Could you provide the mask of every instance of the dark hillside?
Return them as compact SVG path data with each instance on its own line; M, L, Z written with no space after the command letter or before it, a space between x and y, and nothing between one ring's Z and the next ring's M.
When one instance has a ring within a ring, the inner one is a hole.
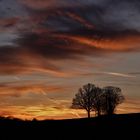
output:
M36 121L38 120L30 121L24 121L17 119L0 118L0 126L1 134L5 134L4 137L8 139L9 135L10 137L19 135L27 138L27 137L31 136L32 138L37 137L39 137L43 139L47 139L48 137L58 139L56 138L63 139L74 138L78 137L78 139L86 137L94 140L95 139L99 139L103 137L105 138L112 139L116 138L119 139L128 137L131 138L140 138L140 113L135 113L137 114L124 114L108 116L104 116L97 118L93 118L89 119L85 118L81 119L58 120L52 120Z

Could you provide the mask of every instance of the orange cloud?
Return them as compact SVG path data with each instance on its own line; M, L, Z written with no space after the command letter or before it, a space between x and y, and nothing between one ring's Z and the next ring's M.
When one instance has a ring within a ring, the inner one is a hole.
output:
M84 110L80 110L70 109L71 102L70 101L66 101L56 100L56 103L52 103L51 105L42 105L30 106L32 105L24 106L1 106L1 110L0 115L2 116L6 116L6 117L10 116L23 119L30 119L36 118L40 120L47 119L65 119L78 118L87 117L86 111ZM140 102L136 100L134 100L130 99L132 100L127 100L126 102L119 106L118 107L116 113L119 114L131 113L135 113L139 112L140 108ZM93 111L92 114L93 117L95 115Z
M26 81L22 82L18 81L19 82L14 82L2 84L0 86L0 96L2 97L9 96L13 96L18 97L29 93L40 94L45 94L49 93L62 92L64 91L64 88L62 86L56 85L47 85L47 83L45 84L46 83L42 84L44 83L40 84L38 83L36 84L32 82Z
M94 25L80 16L70 12L67 12L62 14L64 16L65 15L71 18L73 19L71 20L74 20L80 23L86 27L88 28L86 29L94 29L95 28Z
M41 105L37 106L6 106L2 107L2 109L0 113L1 116L9 117L8 116L19 118L22 119L28 119L30 120L34 118L41 120L46 119L64 119L75 118L86 117L85 111L83 110L75 110L63 107L57 107L50 105L52 106L48 106ZM59 100L56 102L60 102Z
M91 38L86 37L76 36L69 36L65 35L67 36L62 35L61 37L61 35L57 37L69 39L76 42L86 46L96 48L100 50L113 51L124 51L128 52L126 51L140 50L140 44L139 46L140 40L140 36L134 35L130 36L132 35L125 36L121 38L111 39L97 39L93 37L94 38L89 37Z
M117 113L124 113L122 114L129 113L138 113L140 110L140 101L136 99L126 99L126 101L122 104L118 106Z

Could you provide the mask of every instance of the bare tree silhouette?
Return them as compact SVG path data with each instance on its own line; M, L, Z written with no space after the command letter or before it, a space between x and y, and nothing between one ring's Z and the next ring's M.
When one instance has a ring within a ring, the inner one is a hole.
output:
M102 111L102 89L98 87L95 87L94 90L94 98L93 111L95 111L95 115L98 116L100 116Z
M98 98L98 96L101 91L101 89L97 87L94 86L96 85L89 83L88 84L83 86L83 87L79 89L78 93L76 94L74 99L73 100L72 104L72 108L79 109L85 109L87 111L88 117L89 119L90 117L90 113L92 110L96 110L98 113L99 115L100 113L99 100L97 100Z
M114 114L116 106L119 104L121 104L124 100L125 99L123 95L122 94L121 89L117 87L107 86L109 87L104 87L102 90L102 97L100 99L102 102L102 112L107 115L111 115Z
M79 89L77 94L75 94L75 98L73 98L72 104L72 108L77 109L85 109L87 111L88 117L89 119L91 111L95 111L96 116L100 116L101 114L110 115L114 114L116 108L118 104L122 103L124 100L125 99L123 95L122 94L121 89L118 87L108 86L101 89L101 88L95 86L94 84L89 83L83 86L83 87Z

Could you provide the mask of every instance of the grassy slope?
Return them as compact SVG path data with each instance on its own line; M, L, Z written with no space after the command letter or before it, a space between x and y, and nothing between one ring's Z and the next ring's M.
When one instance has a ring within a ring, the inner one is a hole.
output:
M41 138L42 136L42 139L50 137L52 138L59 139L66 139L70 138L72 139L78 137L78 140L84 137L92 139L99 139L102 137L107 139L112 138L110 139L115 138L119 139L122 137L126 138L128 136L132 138L130 139L135 139L136 136L138 140L140 137L140 113L135 113L137 114L132 114L114 115L109 117L105 116L104 116L97 118L85 119L87 118L80 119L60 120L56 120L36 121L27 121L4 119L0 119L0 132L3 133L11 133L11 136L15 136L20 133L23 137L29 135L27 136L31 135L33 137L39 136ZM10 135L5 135L6 138ZM64 135L66 134L67 136Z

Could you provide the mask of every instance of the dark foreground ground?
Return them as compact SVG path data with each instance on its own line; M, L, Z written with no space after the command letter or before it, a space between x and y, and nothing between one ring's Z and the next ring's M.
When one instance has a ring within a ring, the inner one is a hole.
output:
M31 121L22 121L17 119L13 119L1 118L0 121L0 140L1 140L2 137L2 140L14 139L16 138L20 140L21 139L28 139L49 140L55 139L66 140L71 139L69 140L76 139L78 140L83 139L88 140L88 139L92 140L97 139L110 139L114 140L115 139L126 139L124 140L130 139L134 140L136 139L140 140L140 113L136 113L137 114L135 114L113 115L109 117L110 116L104 116L97 118L85 119L87 118L81 119L61 120L55 120L35 121L37 120Z

